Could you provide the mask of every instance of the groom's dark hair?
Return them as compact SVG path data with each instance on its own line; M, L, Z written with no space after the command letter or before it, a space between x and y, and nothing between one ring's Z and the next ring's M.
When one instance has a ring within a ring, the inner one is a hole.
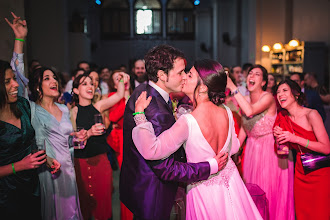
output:
M167 45L160 45L155 47L148 51L144 58L146 70L149 80L156 82L158 81L158 77L157 74L159 70L163 70L166 74L173 68L174 60L178 58L186 59L185 58L183 52L171 46Z

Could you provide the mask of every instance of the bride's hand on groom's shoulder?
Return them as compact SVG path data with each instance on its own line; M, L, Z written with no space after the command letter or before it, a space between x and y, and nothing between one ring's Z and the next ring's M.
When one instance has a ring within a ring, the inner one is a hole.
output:
M221 152L219 153L214 157L216 160L218 164L218 171L222 170L226 165L228 160L228 153L224 152Z
M143 91L138 98L135 103L135 112L143 112L146 107L147 109L147 107L150 103L152 99L152 98L150 95L147 99L146 95L147 97L147 92L145 91Z

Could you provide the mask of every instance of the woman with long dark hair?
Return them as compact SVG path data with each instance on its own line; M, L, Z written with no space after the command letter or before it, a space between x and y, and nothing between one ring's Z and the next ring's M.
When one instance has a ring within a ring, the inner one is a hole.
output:
M46 158L45 151L39 151L33 154L32 151L37 149L35 138L35 132L31 124L31 109L28 101L18 95L18 90L19 86L15 75L8 62L0 60L0 214L2 219L41 219L40 206L40 201L37 168L46 162ZM15 34L15 46L22 45L27 32L26 26L26 22L21 20L12 13L14 19L12 24L6 19L7 23L11 26Z
M280 82L277 88L277 98L283 110L279 112L274 127L274 135L278 144L284 144L295 149L297 152L294 179L294 192L295 208L297 219L318 219L323 220L330 219L330 211L329 207L330 201L330 167L323 167L309 173L305 172L301 160L301 156L307 153L326 155L330 153L330 144L329 137L326 131L320 114L315 110L303 107L304 101L304 95L301 91L301 89L297 83L289 79Z
M73 83L73 98L76 105L72 110L72 117L71 119L76 127L80 127L87 131L87 143L83 149L75 149L74 154L74 160L81 207L84 219L89 219L94 217L96 219L110 219L112 216L112 204L111 200L112 190L112 170L106 153L107 151L107 147L104 124L98 123L94 120L95 115L99 115L111 107L124 97L124 84L129 80L129 76L125 73L121 73L117 92L112 96L94 103L92 103L95 91L92 79L88 73L76 77Z
M29 102L31 109L31 123L36 133L36 142L39 149L46 150L47 158L47 164L40 166L38 173L40 181L41 207L41 214L43 219L82 219L80 208L73 164L69 150L69 136L73 132L72 125L69 118L69 111L66 106L55 102L60 94L59 80L57 74L48 68L41 67L34 70L29 83L29 88L31 92L31 99ZM23 44L15 44L14 49L14 56L12 60L13 67L17 73L18 76L24 78L23 48ZM25 26L26 32L22 37L26 38L27 30ZM26 91L22 83L20 86Z
M258 185L266 194L269 204L269 219L290 219L294 220L293 181L293 169L292 154L289 155L289 158L279 158L274 151L273 125L275 121L277 112L275 100L272 94L266 92L268 76L267 70L262 65L253 65L250 69L247 76L247 87L249 92L249 96L243 96L229 77L227 77L227 85L242 110L242 127L239 134L239 139L241 144L247 136L245 151L243 169L243 178L246 183L250 183Z
M165 131L156 138L152 124L148 121L143 113L145 108L149 105L151 98L146 99L146 92L143 92L138 99L135 106L135 115L134 119L137 125L133 130L133 140L141 155L148 160L155 160L165 158L172 154L184 143L187 158L187 162L196 163L210 159L220 152L225 152L229 154L236 153L239 147L239 143L235 133L233 117L231 111L227 106L223 105L225 97L226 81L226 74L223 70L222 65L215 61L211 60L196 61L190 71L183 78L184 82L182 90L194 103L195 108L191 114L182 115L171 128ZM258 210L244 184L233 161L228 156L228 161L225 167L217 173L212 175L206 180L189 184L187 188L186 219L262 219Z

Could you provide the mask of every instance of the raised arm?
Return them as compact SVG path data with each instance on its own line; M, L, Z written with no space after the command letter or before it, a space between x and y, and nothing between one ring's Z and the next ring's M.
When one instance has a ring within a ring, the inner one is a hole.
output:
M262 96L259 101L253 104L249 103L242 94L238 91L236 86L228 76L227 77L227 88L229 88L231 92L235 92L234 97L242 110L247 117L249 117L260 113L270 108L272 106L270 105L275 105L275 101L273 97L270 93L268 93Z
M119 82L117 90L117 92L111 96L105 99L103 99L97 102L94 106L98 111L102 113L104 111L108 109L114 105L118 102L124 97L125 89L125 85L129 80L129 75L123 72L120 72L120 76L122 77Z
M12 11L11 13L13 17L14 18L12 24L6 17L5 19L8 24L12 29L15 36L15 39L13 55L11 62L11 66L14 71L15 75L16 73L17 80L20 86L19 91L19 95L27 97L27 93L26 88L28 83L28 79L24 76L24 71L23 50L24 42L28 32L27 25L25 20L22 21L20 17L17 17Z

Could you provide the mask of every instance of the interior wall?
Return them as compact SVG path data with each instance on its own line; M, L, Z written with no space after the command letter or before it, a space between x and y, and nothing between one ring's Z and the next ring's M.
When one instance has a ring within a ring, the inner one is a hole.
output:
M287 17L285 7L286 9L287 0L273 0L269 1L257 0L256 11L256 52L255 63L263 65L269 72L271 68L271 65L269 57L269 53L262 52L261 49L263 45L268 45L271 47L275 43L279 42L283 44L285 43L286 35L287 35L286 30L286 19Z
M24 0L13 0L9 1L0 1L0 28L1 32L0 37L0 59L10 62L12 55L14 43L14 35L12 30L5 20L3 19L6 18L12 22L13 18L10 12L14 12L17 16L21 16L23 20L25 17L24 4ZM25 48L24 47L26 53L26 46Z
M155 46L162 44L168 44L173 46L181 50L185 55L187 59L188 64L187 65L188 69L192 64L195 59L195 48L194 41L177 41L155 40L132 40L128 41L102 41L98 44L96 49L92 54L93 60L98 64L102 66L108 66L111 68L118 68L119 65L123 64L129 66L131 60L137 59L143 59L148 50Z

